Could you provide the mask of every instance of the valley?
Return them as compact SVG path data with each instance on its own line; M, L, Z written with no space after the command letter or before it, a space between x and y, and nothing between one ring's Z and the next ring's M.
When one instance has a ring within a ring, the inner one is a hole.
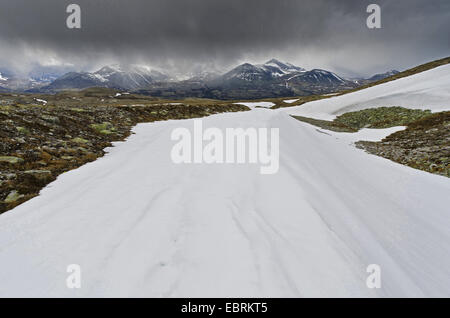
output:
M450 65L441 61L400 73L374 83L337 93L273 98L224 100L187 98L170 99L105 87L63 91L51 94L7 92L1 94L0 117L4 124L0 131L2 154L0 158L1 175L0 256L0 296L51 297L443 297L450 295L449 200L450 183L448 177L450 137L449 133ZM260 174L260 167L247 162L196 164L189 162L174 163L170 158L174 143L170 136L178 129L191 131L200 117L203 128L224 131L231 128L279 129L279 164L276 174ZM69 264L78 264L83 273L83 289L69 289L64 285ZM374 263L382 269L383 289L366 288L367 268Z

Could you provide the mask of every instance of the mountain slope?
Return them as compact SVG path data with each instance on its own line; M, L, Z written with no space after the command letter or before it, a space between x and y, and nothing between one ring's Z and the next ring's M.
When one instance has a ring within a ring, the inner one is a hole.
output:
M376 74L369 78L367 80L372 82L381 80L395 75L400 73L400 72L396 70L392 70L387 72L379 74Z
M21 72L15 72L9 69L4 68L0 68L0 86L2 86L8 91L24 92L29 90L38 91L43 87L48 85L59 77L69 72L71 68L70 66L49 66L33 65L28 73L24 74Z
M264 66L268 67L272 67L279 68L284 74L289 73L305 71L305 69L301 67L296 66L290 63L283 63L276 59L272 59L270 60L264 64Z
M245 63L238 66L222 76L223 81L231 80L258 81L277 81L279 77L295 73L295 74L300 73L306 71L302 68L289 63L284 63L279 61L275 59L272 59L264 64L253 65L249 63Z
M272 72L265 68L253 65L249 63L245 63L240 65L232 70L223 75L221 79L223 81L240 80L249 82L254 81L271 81L273 77Z
M350 89L357 87L355 83L344 79L333 73L328 71L316 69L308 71L300 67L295 66L289 63L283 63L275 59L273 59L264 64L254 65L247 63L238 66L227 73L207 83L209 87L222 91L231 91L235 93L230 95L236 99L277 97L281 96L310 95L330 93ZM254 96L248 94L252 91L261 93Z
M342 78L334 73L325 70L317 69L305 72L299 72L283 76L282 79L285 83L286 87L290 88L294 91L296 95L315 95L331 93L354 88L358 86L356 83Z
M330 120L334 119L337 115L347 112L376 107L393 106L401 106L407 108L429 109L435 111L440 111L449 109L450 103L450 91L448 88L450 84L450 65L445 65L406 77L384 83L361 90L327 99L320 100L304 104L300 107L297 107L287 110L290 114L321 119Z

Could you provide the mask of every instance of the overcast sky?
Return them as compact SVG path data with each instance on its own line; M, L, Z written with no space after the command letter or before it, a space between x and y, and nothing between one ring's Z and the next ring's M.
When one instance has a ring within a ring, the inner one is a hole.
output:
M34 64L71 64L78 69L91 70L106 64L117 63L138 63L186 71L198 65L215 66L221 69L226 69L243 62L260 63L273 57L307 68L322 68L331 70L345 76L367 75L395 68L401 70L431 60L450 55L450 0L444 0L207 0L0 0L0 66L26 71ZM82 30L71 30L66 27L66 7L71 3L80 4L82 11ZM369 3L378 3L382 9L382 29L367 29L366 24L366 8Z

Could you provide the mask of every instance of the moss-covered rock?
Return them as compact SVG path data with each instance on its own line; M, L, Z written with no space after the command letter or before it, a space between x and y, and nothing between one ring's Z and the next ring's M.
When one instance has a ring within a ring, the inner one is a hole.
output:
M47 170L28 170L24 172L24 173L33 177L38 180L45 181L43 180L48 180L52 178L52 174L51 171Z
M91 126L97 133L105 135L109 135L114 133L116 132L116 128L109 122L102 122L104 123L96 124L91 124Z
M13 203L20 199L24 197L24 195L20 194L18 191L14 190L10 192L4 201L5 203L10 204L8 203Z
M23 127L19 127L21 126L17 127L16 128L17 132L20 134L26 135L30 134L30 132L27 128Z
M57 124L59 124L60 121L58 117L55 116L43 115L42 114L41 118L46 121L50 123Z
M24 163L24 159L18 157L12 156L0 156L0 162L4 162L12 164Z
M89 142L89 141L85 139L80 137L77 137L70 140L73 142L79 144L85 144Z
M398 126L405 126L417 120L430 115L431 111L427 110L413 109L409 109L401 107L381 107L377 108L373 108L354 112L349 112L339 116L333 121L352 128L356 130L363 128L386 128Z

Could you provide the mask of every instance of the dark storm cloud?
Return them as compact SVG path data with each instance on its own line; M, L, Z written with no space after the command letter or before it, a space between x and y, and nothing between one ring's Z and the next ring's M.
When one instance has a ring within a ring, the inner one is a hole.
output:
M65 62L87 67L109 62L134 63L138 62L156 65L170 65L186 69L199 63L216 63L220 66L228 66L245 60L262 61L267 58L276 57L308 67L328 67L347 74L356 73L367 73L389 67L405 67L449 54L450 0L373 0L369 1L361 0L132 0L3 0L0 4L0 64L12 63L25 66L35 62L47 64ZM82 30L70 30L66 28L66 7L71 3L78 3L82 9ZM367 17L366 8L369 3L378 3L382 8L382 30L369 30L365 23Z

